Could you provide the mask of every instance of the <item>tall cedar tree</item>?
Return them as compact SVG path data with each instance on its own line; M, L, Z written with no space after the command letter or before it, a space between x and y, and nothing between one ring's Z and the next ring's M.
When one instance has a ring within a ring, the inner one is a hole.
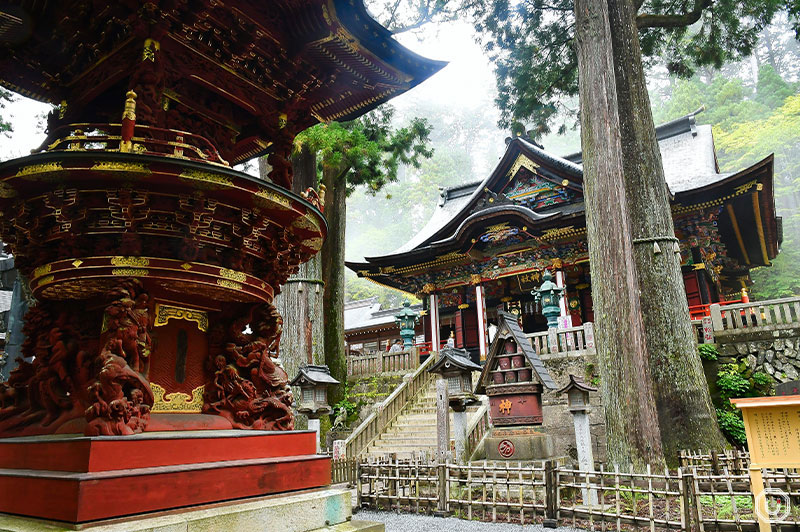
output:
M699 66L721 67L725 62L738 60L752 53L759 33L783 4L783 0L607 0L608 32L611 36L617 112L623 146L622 167L640 294L647 349L664 452L668 461L673 462L680 448L717 448L722 444L693 340L680 270L679 254L672 252L674 235L668 196L645 83L644 69L649 62L664 61L670 73L688 77ZM561 103L578 92L579 77L589 75L583 62L579 68L575 38L575 4L572 0L490 1L466 0L495 64L499 94L497 102L503 114L501 125L511 127L532 121L538 134L549 132L557 113L567 111ZM624 272L611 272L604 269L592 272L595 289L616 285ZM587 158L584 165L587 177L597 172L597 158ZM601 311L598 318L598 328L616 326ZM596 223L606 225L618 223L616 219L596 217ZM628 445L612 435L608 447ZM654 253L653 241L658 241L662 253ZM606 410L622 407L606 403ZM616 383L603 382L604 389ZM633 357L632 348L626 354Z
M316 153L323 184L326 188L325 213L328 225L328 234L322 249L322 279L324 283L323 303L325 360L335 378L343 383L347 381L344 330L344 281L346 198L358 186L364 186L374 195L385 185L396 180L400 165L408 165L418 168L423 158L430 158L433 152L428 147L430 128L426 120L416 118L404 127L395 130L392 125L394 110L391 106L385 105L359 119L344 123L333 122L315 126L298 135L296 142ZM335 404L344 398L344 385L339 385L329 395L329 404Z
M623 173L622 142L613 65L612 46L608 30L608 11L604 0L576 0L576 47L580 71L580 110L584 164L594 170L584 176L587 233L592 271L595 316L600 318L597 334L598 355L602 374L601 393L605 407L608 460L627 469L643 470L647 465L663 465L663 455L658 424L651 421L656 417L638 289L637 270L632 267L634 253L625 187L619 176ZM602 282L614 277L618 283Z

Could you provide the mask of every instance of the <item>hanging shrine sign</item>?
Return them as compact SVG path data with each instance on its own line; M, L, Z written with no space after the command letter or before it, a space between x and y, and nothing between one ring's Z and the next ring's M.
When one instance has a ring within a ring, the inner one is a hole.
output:
M800 468L800 394L789 396L731 399L732 403L742 410L747 442L750 453L750 465L749 469L751 488L755 503L755 513L758 520L760 532L770 532L772 522L778 523L788 515L791 503L789 495L779 490L765 490L762 472L762 468ZM774 500L779 506L768 509L767 497Z

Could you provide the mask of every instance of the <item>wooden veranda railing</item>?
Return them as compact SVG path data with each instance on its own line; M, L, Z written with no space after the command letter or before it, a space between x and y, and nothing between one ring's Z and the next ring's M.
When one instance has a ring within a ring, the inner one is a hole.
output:
M548 331L526 334L535 350L540 355L581 355L595 352L594 333L593 323L587 322L580 326L562 329L551 329Z
M734 304L725 305L715 304L710 305L710 315L715 335L734 334L740 332L751 332L770 331L791 326L800 325L800 296L790 298Z
M365 355L351 356L347 357L347 373L349 377L360 377L391 373L405 373L415 370L419 365L419 357L418 350L416 347L409 350L400 352L377 352Z
M466 460L470 459L476 448L490 428L489 411L489 407L487 402L483 402L478 410L472 416L468 427L467 434L465 454Z
M434 363L436 357L430 356L416 370L413 374L392 392L383 402L377 411L370 414L353 432L345 441L345 456L349 458L356 457L366 450L370 443L381 434L387 425L393 421L410 401L436 377L426 370Z

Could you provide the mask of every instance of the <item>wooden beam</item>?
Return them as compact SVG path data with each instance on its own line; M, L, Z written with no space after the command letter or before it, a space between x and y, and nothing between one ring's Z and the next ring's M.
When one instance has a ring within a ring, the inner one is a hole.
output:
M751 264L740 230L735 214L733 206L730 202L726 205L729 216L731 220L732 226L740 248L744 258L747 265Z
M759 194L757 189L752 195L756 225L759 237L762 254L763 256L764 264L768 266L771 265L768 255L765 238L764 229L760 211Z

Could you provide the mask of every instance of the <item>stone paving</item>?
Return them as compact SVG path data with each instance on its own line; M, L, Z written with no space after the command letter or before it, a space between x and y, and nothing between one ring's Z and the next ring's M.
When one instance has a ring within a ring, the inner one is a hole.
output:
M374 521L384 523L386 532L533 532L577 532L581 530L570 527L560 527L556 529L546 529L539 525L520 525L501 523L488 523L480 521L471 521L449 517L445 518L413 514L399 514L392 512L382 512L363 510L356 514L354 518L360 520Z

